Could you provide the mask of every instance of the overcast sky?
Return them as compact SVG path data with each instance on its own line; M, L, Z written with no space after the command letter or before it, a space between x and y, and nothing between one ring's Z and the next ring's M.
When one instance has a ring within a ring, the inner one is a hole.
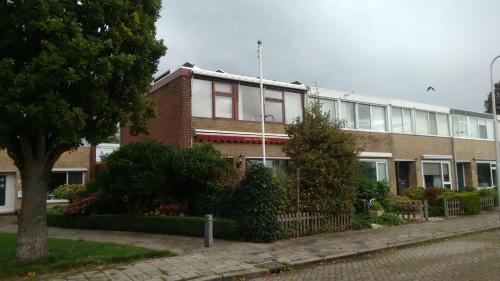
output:
M222 69L229 73L253 76L258 76L258 63L256 55L257 39L263 40L264 78L288 82L298 80L309 85L316 83L319 87L351 91L376 96L397 98L478 111L483 111L483 101L489 90L489 65L492 58L500 54L500 0L411 0L376 1L338 0L321 1L271 0L234 1L226 0L164 0L161 17L157 24L158 37L163 38L168 48L166 56L161 59L159 72L176 68L187 61L209 70ZM495 69L496 80L500 80L500 60ZM426 92L428 86L432 86L437 90L430 94Z

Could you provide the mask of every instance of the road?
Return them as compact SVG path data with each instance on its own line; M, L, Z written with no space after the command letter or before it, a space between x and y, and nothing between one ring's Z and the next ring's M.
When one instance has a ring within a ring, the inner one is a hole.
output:
M391 250L369 256L362 257L351 260L332 262L312 268L288 272L278 275L273 275L255 280L267 281L318 280L361 280L365 281L386 280L423 280L427 281L438 280L450 280L454 281L465 280L500 280L500 230L496 230L424 245L396 250Z

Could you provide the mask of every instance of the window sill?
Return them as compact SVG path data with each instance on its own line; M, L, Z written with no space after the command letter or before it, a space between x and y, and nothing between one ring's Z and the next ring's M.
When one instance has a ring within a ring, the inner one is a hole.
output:
M47 200L46 203L48 204L63 203L69 203L69 200L63 199L49 199L51 200Z

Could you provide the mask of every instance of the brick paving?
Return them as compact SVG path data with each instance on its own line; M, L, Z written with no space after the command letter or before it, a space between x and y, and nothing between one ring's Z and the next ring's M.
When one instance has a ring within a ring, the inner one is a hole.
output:
M272 243L251 243L231 241L215 240L214 248L203 248L203 242L202 238L110 231L99 231L49 228L49 236L76 239L83 237L86 240L102 241L136 245L162 249L172 249L179 256L146 260L124 265L116 265L109 268L96 268L93 272L75 273L60 273L48 276L43 276L41 279L63 281L138 280L142 281L149 280L220 280L222 276L227 277L243 274L264 273L265 269L256 265L274 261L286 263L292 266L308 263L317 263L323 260L329 260L354 254L366 252L465 233L500 227L499 217L497 213L489 213L475 216L464 216L435 221L369 230L365 230L342 233L330 233L279 241ZM0 231L9 231L3 224L0 218Z
M351 260L339 261L328 263L312 268L296 271L292 271L257 279L254 281L291 281L308 280L312 281L333 280L358 281L413 280L441 280L445 281L476 280L500 280L500 230L496 230L431 244L396 250L390 250L369 256Z

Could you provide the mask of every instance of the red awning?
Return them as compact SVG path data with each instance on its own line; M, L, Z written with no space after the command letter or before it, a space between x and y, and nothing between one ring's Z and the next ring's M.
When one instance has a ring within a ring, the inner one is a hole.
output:
M209 134L203 133L205 134L196 134L195 137L196 140L201 142L205 141L214 142L239 143L262 143L262 138L258 136L233 135ZM288 138L278 137L274 137L270 136L266 138L266 143L273 144L278 144L290 141Z

